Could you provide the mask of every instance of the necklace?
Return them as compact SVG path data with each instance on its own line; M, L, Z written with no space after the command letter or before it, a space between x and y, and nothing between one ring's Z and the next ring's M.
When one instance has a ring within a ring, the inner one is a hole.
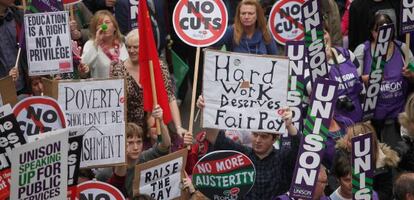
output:
M247 41L245 39L245 43L249 54L252 54L251 49ZM256 44L255 49L255 53L253 54L258 54L258 44Z

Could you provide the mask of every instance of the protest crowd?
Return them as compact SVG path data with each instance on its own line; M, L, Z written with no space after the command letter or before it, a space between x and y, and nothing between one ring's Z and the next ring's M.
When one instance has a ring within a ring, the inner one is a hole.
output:
M414 46L414 1L404 0L140 0L0 0L0 200L11 199L105 199L156 200L162 199L225 200L246 199L259 200L320 199L343 200L351 199L414 200ZM189 123L184 123L184 113L190 112ZM191 106L184 100L191 98Z

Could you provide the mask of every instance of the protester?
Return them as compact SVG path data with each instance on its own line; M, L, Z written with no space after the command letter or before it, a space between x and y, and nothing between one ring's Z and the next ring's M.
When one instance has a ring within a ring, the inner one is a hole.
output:
M338 97L337 103L335 107L334 112L337 118L345 117L351 119L354 123L362 121L362 117L363 113L360 100L360 96L363 89L363 85L358 74L357 69L359 65L358 61L353 53L347 49L340 47L334 47L332 46L330 34L331 28L328 23L324 22L324 35L325 49L328 62L329 72L329 78L339 82Z
M409 81L414 79L414 72L409 71L406 65L409 63L404 63L404 59L407 58L411 64L413 61L411 50L408 55L403 54L403 49L405 49L405 44L397 40L392 40L390 43L390 47L388 50L385 64L383 70L381 86L376 103L375 112L372 121L379 138L381 142L384 142L392 147L396 146L398 141L401 141L400 130L400 126L397 119L399 113L403 112L405 101L408 95ZM392 23L391 19L388 15L382 14L377 14L370 26L371 35L370 40L365 42L357 47L354 52L360 64L359 73L362 74L362 79L367 87L369 84L369 75L371 72L371 65L373 61L373 56L374 47L376 43L378 35L378 28L383 25Z
M394 184L394 191L393 189L394 195L394 199L399 200L414 200L414 173L404 173L400 175L399 175Z
M14 5L12 0L2 0L0 3L0 39L1 43L0 58L0 78L3 78L9 75L12 77L15 82L16 87L17 95L21 95L27 93L29 87L26 85L27 67L26 53L23 48L20 54L18 65L19 66L15 66L18 53L18 42L21 38L20 32L23 28L23 12L17 9Z
M127 88L128 92L127 105L128 109L127 114L127 118L128 122L133 122L145 129L147 128L147 122L148 118L146 118L143 103L143 90L141 86L140 81L139 50L139 34L138 29L133 29L126 37L126 41L127 49L129 57L124 61L119 62L112 66L110 72L112 77L126 77L127 81ZM175 98L173 89L172 84L170 80L168 68L160 59L160 64L164 83L168 96L169 100L169 104L173 120L176 129L177 134L182 135L187 131L182 127L181 118L177 103ZM146 133L150 133L149 131L145 130Z
M399 165L399 169L405 171L414 172L414 94L412 94L408 99L405 106L405 110L404 112L399 114L399 121L402 127L402 130L406 130L403 133L402 138L403 140L399 142L396 148L401 158L401 161Z
M182 181L183 186L183 190L188 190L188 191L191 195L190 200L208 200L208 198L199 191L195 189L193 184L192 183L191 179L187 177L188 178L183 178Z
M114 167L112 176L109 180L110 183L122 191L126 197L133 197L132 189L135 172L135 165L160 157L169 153L169 148L171 144L170 138L168 134L168 131L164 123L162 123L162 111L161 107L157 106L153 110L152 114L155 118L159 119L161 123L161 142L152 148L148 150L143 151L142 146L142 139L144 135L143 129L137 125L133 123L128 123L126 129L126 149L127 165ZM99 172L101 173L108 173L112 173L112 169L109 168L104 171Z
M393 169L397 166L400 159L395 151L385 144L379 142L375 133L375 130L368 122L363 123L358 123L352 126L348 127L346 135L341 139L337 141L336 149L337 148L335 158L344 157L351 157L352 146L351 139L356 136L359 136L365 134L371 134L372 138L371 143L373 151L372 160L374 164L375 169L373 183L373 188L378 194L379 199L384 200L391 199L392 195L392 187Z
M352 173L351 158L349 154L342 154L342 156L335 157L335 163L333 167L333 173L339 183L339 187L328 197L332 200L352 200ZM374 190L372 199L374 200L378 200L378 195Z
M272 38L270 32L267 27L267 24L263 9L260 4L257 0L242 0L238 5L235 16L233 25L228 27L226 31L224 36L214 46L221 47L219 46L225 45L228 51L245 53L258 54L269 54L276 55L277 53L275 41Z
M67 5L65 5L65 10L69 10L72 9L73 11L73 16L71 16L71 19L69 23L70 31L72 40L74 40L78 42L79 46L81 46L88 41L90 33L89 32L89 22L93 15L92 14L82 1L75 4Z
M399 22L399 11L400 5L399 1L389 0L355 0L350 4L349 15L349 30L348 34L349 38L349 49L354 50L360 44L369 39L371 34L371 30L366 26L373 23L376 14L386 14L390 16L393 24L397 25ZM395 26L397 34L400 26Z
M194 167L200 158L201 158L208 153L213 151L213 146L206 138L206 133L207 132L203 131L201 132L196 134L195 138L195 142L193 145L193 137L192 133L187 132L183 137L185 146L186 145L191 145L191 149L188 152L187 160L185 169L187 173L187 174L191 175Z
M343 41L342 40L341 24L341 20L339 11L337 3L333 0L326 0L322 1L319 1L320 3L321 8L320 9L323 21L329 25L330 29L331 41L333 46L342 46Z
M319 169L318 178L317 177L315 189L313 193L313 197L312 200L329 200L329 198L325 196L324 190L328 182L327 179L327 175L325 166L321 165ZM290 197L289 196L289 191L288 193L281 195L280 195L273 199L276 200L293 200L296 198Z
M114 17L110 12L105 10L102 10L95 13L95 14L92 18L89 26L91 35L89 39L84 46L82 54L81 62L89 67L92 78L108 78L110 74L110 68L111 64L114 64L119 62L124 61L128 58L128 55L126 47L122 40L122 37L118 25Z
M30 83L31 88L31 92L33 96L43 96L44 88L44 86L42 82L42 76L31 76L29 81Z
M224 132L216 129L206 129L206 139L213 144L215 150L235 150L243 153L251 159L256 169L256 179L253 187L246 196L245 199L269 199L274 196L281 195L289 189L290 183L292 177L301 135L297 130L292 123L292 112L289 108L285 108L282 117L285 123L288 133L291 137L291 146L288 150L287 148L275 149L273 145L279 138L279 134L266 132L252 132L252 147L247 147L237 143L228 138L225 137ZM205 107L204 99L201 95L197 101L197 105L200 109Z

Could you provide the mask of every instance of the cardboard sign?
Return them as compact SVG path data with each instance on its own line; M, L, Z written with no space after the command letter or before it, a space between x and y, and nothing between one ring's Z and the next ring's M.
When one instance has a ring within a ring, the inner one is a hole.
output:
M402 0L401 3L401 12L400 17L401 23L401 34L409 33L410 32L414 31L414 1L410 0Z
M205 106L203 114L203 127L222 129L243 130L247 130L263 132L284 132L285 128L284 123L280 115L277 114L278 110L286 106L289 63L285 57L280 57L224 52L220 51L206 50L204 60L203 94L205 101Z
M49 97L29 97L19 102L13 109L13 112L17 120L24 135L27 136L28 142L32 142L37 138L39 134L47 132L54 130L61 129L66 127L65 118L62 110L58 104L55 100Z
M69 14L65 10L60 12L54 12L31 14L25 14L24 18L28 66L29 66L29 75L31 76L64 73L73 72L72 54L69 20Z
M60 134L53 134L49 137L45 137L34 142L23 145L12 150L11 155L12 168L11 185L11 199L46 199L59 200L66 199L67 195L67 174L68 136L62 129Z
M290 189L290 196L295 198L308 199L312 199L317 178L319 173L320 163L322 159L324 147L324 143L329 130L330 123L337 99L338 82L321 78L317 78L311 95L311 99L307 117L304 123L303 133L304 137L302 137L295 168L292 183Z
M373 160L373 147L371 142L372 140L372 133L369 133L358 136L351 138L352 148L352 189L353 199L372 199L373 191L373 184L374 172L375 168Z
M366 89L366 97L363 106L363 110L364 114L363 119L368 120L374 117L375 110L377 103L378 98L378 94L380 93L384 67L385 67L388 49L391 41L394 35L394 25L392 24L379 27L378 33L378 37L377 42L374 49L374 55L372 56L371 71L369 75L368 86Z
M0 118L0 199L5 199L9 196L10 188L11 164L9 155L12 150L26 143L26 141L13 114L9 113L9 114L5 116Z
M179 199L182 195L181 187L176 183L180 183L183 176L187 158L188 149L183 149L151 161L135 166L135 174L133 192L135 194L141 193L150 195L154 199Z
M81 183L78 187L78 199L99 200L103 199L108 200L125 200L125 199L122 193L115 187L110 184L104 182L96 181L88 181Z
M11 104L11 106L14 106L17 102L17 95L15 86L14 81L13 81L11 76L7 76L5 77L0 79L0 106L7 104Z
M296 40L294 41L303 40L304 36L302 21L301 7L305 0L282 0L276 2L273 6L270 14L268 23L269 29L274 39L280 44L285 45L287 41Z
M210 46L212 44L216 43L224 34L226 30L228 22L228 17L225 4L220 0L180 0L175 7L173 15L173 23L174 29L178 36L187 44L191 46L200 47Z
M302 9L302 17L303 25L305 29L305 44L307 52L307 59L309 63L310 70L312 83L315 82L316 77L327 77L328 73L328 65L326 59L325 47L324 40L324 33L323 28L322 17L319 8L320 8L318 0L309 0L303 4Z
M253 186L255 181L256 175L254 164L252 162L247 156L239 152L230 150L223 150L219 151L216 151L209 153L201 158L193 168L193 183L196 188L206 196L211 199L239 199L244 197L250 190Z
M305 51L305 45L303 41L288 41L286 44L286 53L289 58L289 79L287 99L287 104L291 109L293 114L292 121L295 126L298 130L302 130L303 125L302 104L303 95L306 88L305 85L306 85L304 76L304 72L306 67L305 56L306 56Z

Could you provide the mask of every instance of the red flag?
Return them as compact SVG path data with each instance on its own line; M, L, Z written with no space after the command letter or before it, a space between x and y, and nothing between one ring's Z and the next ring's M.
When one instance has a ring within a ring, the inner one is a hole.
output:
M152 26L148 9L146 0L139 0L139 14L138 18L139 32L139 54L140 76L140 82L143 88L144 104L144 110L150 113L153 109L153 100L152 95L150 74L149 65L149 61L153 62L154 73L158 104L160 105L163 110L163 118L165 125L172 120L168 97L164 84L161 67L160 66L159 59L155 42L153 35Z

